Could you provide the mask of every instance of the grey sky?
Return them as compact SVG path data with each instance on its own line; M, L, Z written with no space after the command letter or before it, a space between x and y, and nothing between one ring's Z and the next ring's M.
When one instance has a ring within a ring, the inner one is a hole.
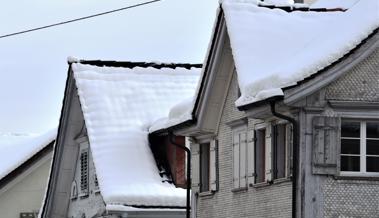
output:
M0 39L0 98L1 102L0 113L0 132L42 132L58 125L67 72L67 56L73 56L83 59L93 59L137 61L183 62L202 63L209 42L218 3L218 0L162 0L161 2L87 20L17 36ZM0 8L0 35L31 28L127 6L144 1L129 0L125 1L119 0L95 1L85 0L56 0L52 1L42 0L16 0L7 2Z

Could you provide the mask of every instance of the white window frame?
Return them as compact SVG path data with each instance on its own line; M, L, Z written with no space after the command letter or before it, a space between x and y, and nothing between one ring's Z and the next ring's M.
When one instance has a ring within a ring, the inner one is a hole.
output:
M290 176L290 162L289 162L291 155L290 150L291 152L290 144L291 146L291 141L293 140L293 136L291 135L294 131L291 131L291 125L292 124L287 121L280 120L273 122L271 127L273 132L272 132L271 136L272 146L272 162L274 163L274 160L275 156L274 151L275 153L274 144L275 142L274 137L275 137L273 133L274 131L274 126L279 125L284 125L285 131L285 146L284 150L285 154L285 161L284 159L285 168L284 177L278 178L274 178L274 172L272 175L272 179L275 181L279 181L288 179ZM275 168L275 167L273 163L272 170L273 172Z
M379 122L379 120L373 119L374 120L364 119L356 119L342 118L341 123L341 127L340 131L342 132L342 121L346 121L359 122L360 124L360 155L359 153L360 161L360 170L359 172L353 171L342 171L340 167L340 176L347 176L366 177L379 177L379 172L367 172L366 170L367 150L366 143L367 145L367 140L368 138L366 137L367 133L367 126L367 122ZM342 133L341 133L341 139L353 139L358 139L356 138L346 137L342 137ZM341 155L344 155L344 154L340 153L339 156L339 161L341 161ZM343 140L341 140L340 144L339 146L341 151L342 141ZM379 157L379 155L368 155L370 156ZM359 156L357 155L351 155L354 156ZM346 153L345 156L347 156L347 154Z

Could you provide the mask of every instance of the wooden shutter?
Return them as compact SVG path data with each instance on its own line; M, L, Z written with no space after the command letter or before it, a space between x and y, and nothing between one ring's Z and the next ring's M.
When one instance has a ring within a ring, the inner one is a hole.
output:
M255 137L254 135L255 131L253 130L249 130L247 133L247 174L248 184L254 184L254 180L255 172L254 173L255 165L254 151L255 149Z
M292 158L293 140L293 136L294 138L293 132L293 128L291 124L287 124L286 127L286 159L287 157L286 164L286 176L288 177L292 176Z
M212 140L210 143L210 190L212 191L216 191L218 188L218 166L218 147L217 140Z
M340 117L334 117L318 116L313 118L313 126L312 131L313 135L312 156L312 170L314 174L326 174L333 175L337 173L337 164L338 154L337 150L340 143Z
M240 164L239 162L240 167L239 172L240 170L239 177L239 187L246 187L247 183L247 178L246 174L247 168L247 159L246 161L247 153L247 136L246 131L244 131L239 133L240 143L240 149L239 154Z
M191 182L192 192L194 193L198 193L200 190L200 149L199 144L191 143L191 151L192 161L191 172L192 176Z
M233 147L232 145L233 151L233 187L235 188L239 188L239 163L240 165L239 155L240 143L239 134L238 132L234 132L233 135Z
M269 124L266 129L265 153L265 180L267 181L271 181L272 179L272 126Z

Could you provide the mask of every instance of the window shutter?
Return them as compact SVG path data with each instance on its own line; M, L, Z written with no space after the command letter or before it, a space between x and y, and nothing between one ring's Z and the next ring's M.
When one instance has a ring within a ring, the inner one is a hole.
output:
M254 157L254 151L255 141L254 130L249 130L247 133L247 174L248 184L254 184L254 166L255 162Z
M234 188L239 188L239 166L240 162L239 157L239 143L240 139L239 138L239 134L238 132L234 132L233 135L233 172L233 184Z
M326 174L333 175L337 173L337 164L338 154L337 149L340 143L340 117L334 117L318 116L313 118L313 130L312 162L312 169L314 174Z
M292 159L293 139L294 135L293 134L293 128L291 124L287 124L286 127L286 141L287 139L286 146L286 159L287 157L286 164L287 164L286 169L287 170L286 175L288 177L292 176Z
M216 191L218 188L218 166L218 146L217 140L212 140L210 143L210 190L212 191Z
M88 142L84 143L81 143L80 146L80 155L79 159L80 169L80 195L83 196L87 196L89 193L89 155Z
M191 150L192 162L191 171L192 177L191 182L192 192L194 193L198 193L200 190L200 149L199 144L191 143Z
M266 145L265 154L265 173L266 175L265 180L267 181L271 181L272 179L272 126L270 125L268 125L266 129L266 138L265 147Z
M245 131L239 133L240 143L240 148L239 157L240 161L239 166L240 164L239 183L239 187L246 187L247 183L246 177L247 178L246 174L247 166L246 168L247 159L246 161L247 151L247 136Z

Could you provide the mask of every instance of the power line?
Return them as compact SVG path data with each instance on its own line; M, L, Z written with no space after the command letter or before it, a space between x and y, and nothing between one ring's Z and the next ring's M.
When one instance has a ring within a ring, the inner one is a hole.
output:
M83 17L78 18L65 21L53 24L35 28L21 31L3 35L0 36L0 39L3 38L9 37L26 33L36 31L43 29L47 29L48 28L66 24L75 22L88 19L95 17L113 13L116 12L133 8L161 1L162 0L154 0L146 2L145 2L129 6L113 10L100 13Z

